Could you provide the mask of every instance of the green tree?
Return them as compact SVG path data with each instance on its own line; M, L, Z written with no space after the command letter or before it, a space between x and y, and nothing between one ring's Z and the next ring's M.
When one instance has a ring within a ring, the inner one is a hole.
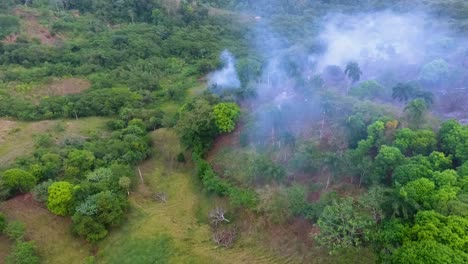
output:
M382 182L385 180L389 185L392 181L392 176L393 172L398 166L403 164L405 160L404 156L399 149L394 147L383 145L380 149L375 159L374 164L374 169L373 178L374 182Z
M72 184L68 182L62 181L60 182L56 182L49 186L48 191L48 195L47 206L49 210L55 214L65 216L63 215L68 215L71 211L71 207L73 204L73 194L74 188Z
M468 262L468 256L464 251L454 250L444 244L438 243L432 240L422 240L420 241L414 241L406 243L401 247L396 250L393 254L391 258L391 263L398 264L402 263L421 264L436 264L441 263L462 264Z
M238 105L234 103L219 103L213 107L213 110L215 118L215 123L218 128L221 132L226 133L232 132L235 128L236 122L240 115L240 109Z
M397 85L392 88L392 98L397 100L401 102L405 102L414 97L414 95L417 89L413 85L406 83L398 83Z
M76 175L70 175L68 176L75 177L82 175L81 176L90 170L91 170L94 164L95 158L93 153L87 150L82 150L74 149L68 153L67 158L65 162L66 169L65 167L66 172L69 171L73 170Z
M218 129L215 123L215 117L211 105L205 100L198 100L187 104L180 110L180 117L175 129L180 138L182 144L188 148L193 148L199 151L205 150L211 143L213 139L218 132Z
M336 201L332 205L326 206L317 223L320 230L320 233L316 236L316 240L321 244L329 248L332 253L341 248L359 247L369 240L369 234L371 231L373 224L372 219L367 215L362 213L354 204L353 200L351 198L347 198L340 201Z
M369 81L364 81L360 83L356 86L351 88L349 95L355 96L361 99L374 99L382 95L385 90L385 88L376 81L372 80L367 80Z
M438 135L442 151L453 156L456 154L456 149L461 139L461 134L464 127L457 121L453 119L445 121L443 124L442 122Z
M432 209L433 197L436 187L434 182L426 178L420 178L406 184L406 185L400 188L400 195L412 201L414 201L422 207L428 209Z
M119 178L119 185L122 189L126 191L129 196L129 191L131 183L131 182L130 178L124 176Z
M442 152L434 151L429 155L429 161L431 162L432 168L433 170L438 171L442 171L447 169L452 168L452 157L451 155L447 156Z
M395 183L404 185L409 182L421 178L425 177L428 178L432 178L433 171L428 167L422 164L408 163L410 164L404 164L397 167L394 171L392 176Z
M26 171L19 169L14 168L16 169L10 169L4 172L1 178L5 186L10 189L13 193L17 192L21 192L22 193L30 191L35 185L37 181L37 180L33 175Z
M423 99L416 99L411 101L405 106L404 111L406 112L410 122L414 122L414 123L417 128L422 121L424 116L424 115L428 109L428 107L426 103Z
M403 128L405 129L398 130L395 137L394 146L400 149L402 153L410 156L420 154L427 155L435 149L437 141L436 136L434 132L430 130L419 130L415 131L407 128Z

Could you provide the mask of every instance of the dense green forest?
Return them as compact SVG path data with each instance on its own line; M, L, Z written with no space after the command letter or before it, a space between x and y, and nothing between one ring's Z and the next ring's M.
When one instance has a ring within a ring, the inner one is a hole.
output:
M0 208L0 262L13 263L433 263L468 263L468 95L468 38L468 5L465 1L349 0L267 0L4 0L0 2ZM54 252L55 244L64 244L64 252Z

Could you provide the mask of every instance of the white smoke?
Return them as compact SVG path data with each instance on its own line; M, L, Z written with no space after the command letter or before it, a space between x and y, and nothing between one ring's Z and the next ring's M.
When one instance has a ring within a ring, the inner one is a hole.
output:
M445 37L442 30L429 24L430 19L426 16L421 14L398 14L389 11L369 14L355 15L339 15L329 16L325 21L325 28L319 36L320 40L327 45L327 51L319 60L319 69L329 65L345 65L350 61L356 61L364 64L396 62L408 64L419 64L423 62L427 54L433 52L429 49L431 43L438 41Z
M208 75L209 80L208 82L209 86L215 86L218 88L226 89L227 88L239 88L241 85L235 66L235 59L233 55L228 50L224 50L221 54L220 58L224 64L223 68L212 73Z

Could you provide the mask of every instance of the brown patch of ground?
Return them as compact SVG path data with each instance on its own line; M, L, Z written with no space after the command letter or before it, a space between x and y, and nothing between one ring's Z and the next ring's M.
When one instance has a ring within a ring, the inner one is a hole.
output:
M43 45L47 45L51 46L56 45L57 41L61 39L61 37L56 35L52 35L48 29L44 26L39 23L38 18L38 14L30 10L20 7L14 10L14 15L22 18L23 22L23 29L26 35L31 38L39 40ZM16 41L16 37L11 37L9 41Z
M15 127L17 123L13 121L5 120L0 120L0 144L4 142L5 142L7 136Z
M0 205L0 211L4 212L10 220L18 220L22 222L26 225L26 239L35 241L37 249L39 255L43 257L47 256L47 263L84 263L84 259L89 255L90 247L82 240L76 238L71 235L70 228L71 221L69 217L60 217L52 214L41 204L33 200L31 193L14 197Z
M40 91L41 95L54 96L58 96L70 94L77 94L91 87L91 83L87 80L76 78L68 78L66 79L54 80L40 88L41 92Z
M0 263L4 263L6 262L6 258L9 253L12 242L4 235L0 235Z

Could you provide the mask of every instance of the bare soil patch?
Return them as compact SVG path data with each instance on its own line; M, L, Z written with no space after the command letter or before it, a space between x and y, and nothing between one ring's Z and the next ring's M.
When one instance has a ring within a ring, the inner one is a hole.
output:
M66 79L54 80L40 88L41 94L51 96L58 96L70 94L77 94L91 87L90 81L78 78L68 78Z
M44 26L39 23L38 16L39 15L34 12L20 7L15 9L13 13L17 16L23 19L23 29L25 34L29 37L34 39L38 39L43 45L47 45L51 46L56 45L58 41L62 39L62 37L58 35L52 35L48 29ZM11 36L7 39L10 43L16 41L16 36Z
M69 217L61 217L51 214L44 206L33 199L32 194L23 194L13 198L0 205L0 211L4 212L9 219L22 221L26 226L26 239L35 241L39 255L48 261L48 263L84 263L84 259L88 254L90 249L89 245L82 240L76 238L71 235L70 228L71 221Z

